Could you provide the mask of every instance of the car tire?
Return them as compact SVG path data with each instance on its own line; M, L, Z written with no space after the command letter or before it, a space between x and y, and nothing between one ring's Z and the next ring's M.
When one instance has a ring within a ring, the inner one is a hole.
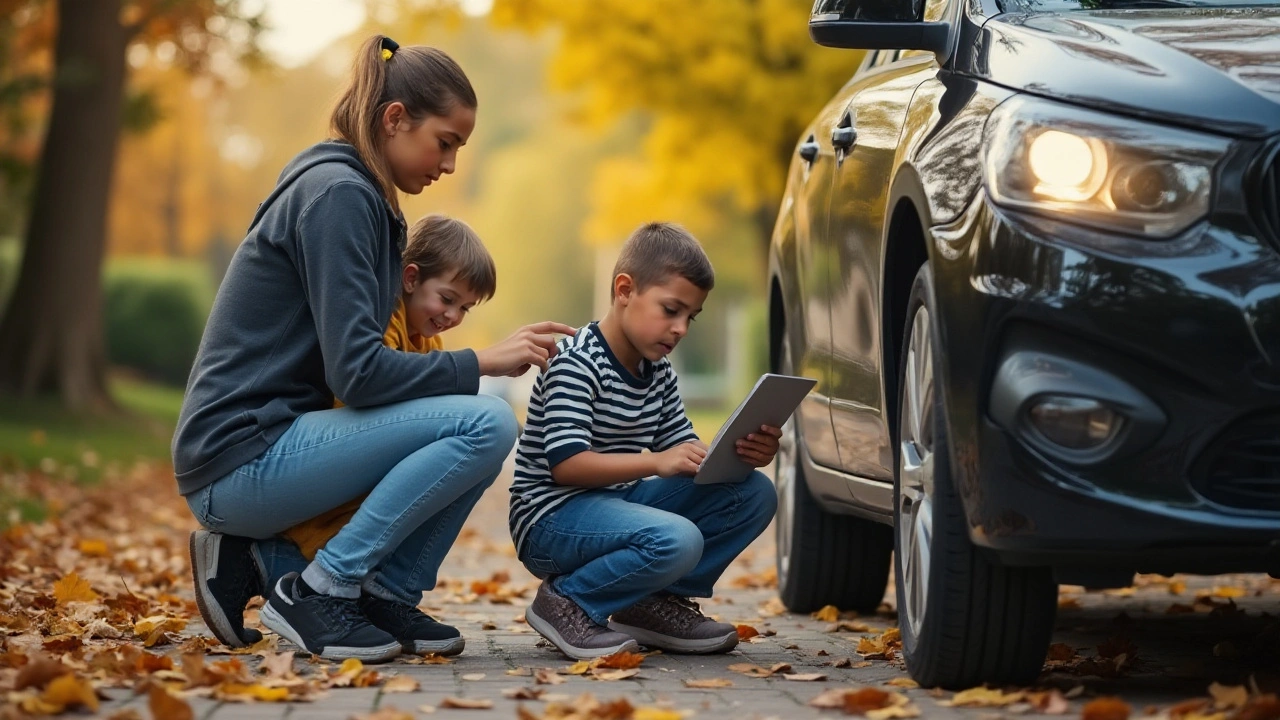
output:
M840 609L868 613L875 611L883 598L888 582L893 540L892 529L881 523L825 511L812 496L803 475L798 431L794 419L784 425L774 473L779 500L775 522L777 571L780 599L790 611L808 613L832 604ZM784 339L778 372L792 374L790 352Z
M953 486L948 443L948 428L942 392L935 392L934 371L942 355L931 270L927 264L917 273L907 309L898 385L898 424L894 497L895 579L903 654L910 675L922 686L964 689L984 683L1024 685L1035 681L1042 668L1054 624L1057 602L1057 586L1049 568L1006 567L993 563L970 542L962 503Z

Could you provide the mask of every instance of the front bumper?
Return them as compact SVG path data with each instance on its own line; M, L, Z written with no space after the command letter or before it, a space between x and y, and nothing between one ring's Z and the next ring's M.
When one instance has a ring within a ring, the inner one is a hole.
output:
M1181 237L1159 243L1102 237L1098 233L994 208L983 193L958 224L936 236L935 282L945 356L941 360L954 481L965 506L972 540L1007 563L1114 569L1120 571L1213 573L1280 570L1280 254L1266 244L1206 223ZM1131 418L1110 451L1090 458L1059 451L1029 433L1010 397L1024 398L1046 388L1104 401ZM1275 454L1267 456L1270 428L1276 428Z

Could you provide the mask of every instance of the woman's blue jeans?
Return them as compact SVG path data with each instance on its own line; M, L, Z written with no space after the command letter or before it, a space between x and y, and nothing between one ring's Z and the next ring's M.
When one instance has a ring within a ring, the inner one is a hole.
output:
M557 592L574 600L597 623L604 624L611 614L629 607L647 595L663 590L685 597L710 597L715 583L731 562L766 528L776 512L777 498L773 483L758 470L741 483L697 485L688 477L653 478L617 491L595 490L573 496L541 519L528 532L520 560L538 577L551 578Z
M489 395L427 397L378 407L333 409L305 413L262 455L185 498L199 522L210 530L257 539L255 553L271 587L284 573L303 570L308 564L292 541L275 536L280 532L367 493L356 515L316 554L316 563L332 583L326 593L355 597L362 590L383 598L418 605L423 591L433 589L439 567L475 503L496 478L517 437L517 425L512 410L503 400Z

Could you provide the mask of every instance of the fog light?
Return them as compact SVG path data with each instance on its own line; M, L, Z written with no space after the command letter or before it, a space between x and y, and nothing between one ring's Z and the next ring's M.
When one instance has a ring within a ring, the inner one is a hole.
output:
M1032 427L1049 441L1066 449L1084 451L1099 448L1115 437L1123 421L1122 416L1098 401L1077 397L1048 395L1036 399L1028 411L1028 418Z

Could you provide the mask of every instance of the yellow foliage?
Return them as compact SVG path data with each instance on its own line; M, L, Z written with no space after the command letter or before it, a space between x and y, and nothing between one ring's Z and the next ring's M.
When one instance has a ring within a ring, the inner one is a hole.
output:
M589 3L567 3L556 0L496 0L491 17L497 25L535 32L554 26L559 38L550 73L553 86L582 96L581 117L600 126L638 109L654 118L640 151L601 168L586 234L594 242L613 242L641 221L658 217L680 220L699 233L722 216L725 201L737 212L774 211L798 135L834 91L847 81L862 58L860 53L819 47L808 38L806 5L787 0L728 0L712 3L688 3L683 0L601 0Z
M73 572L55 583L53 593L58 605L62 606L74 601L91 602L99 597L91 588L88 582L79 577L77 573Z

